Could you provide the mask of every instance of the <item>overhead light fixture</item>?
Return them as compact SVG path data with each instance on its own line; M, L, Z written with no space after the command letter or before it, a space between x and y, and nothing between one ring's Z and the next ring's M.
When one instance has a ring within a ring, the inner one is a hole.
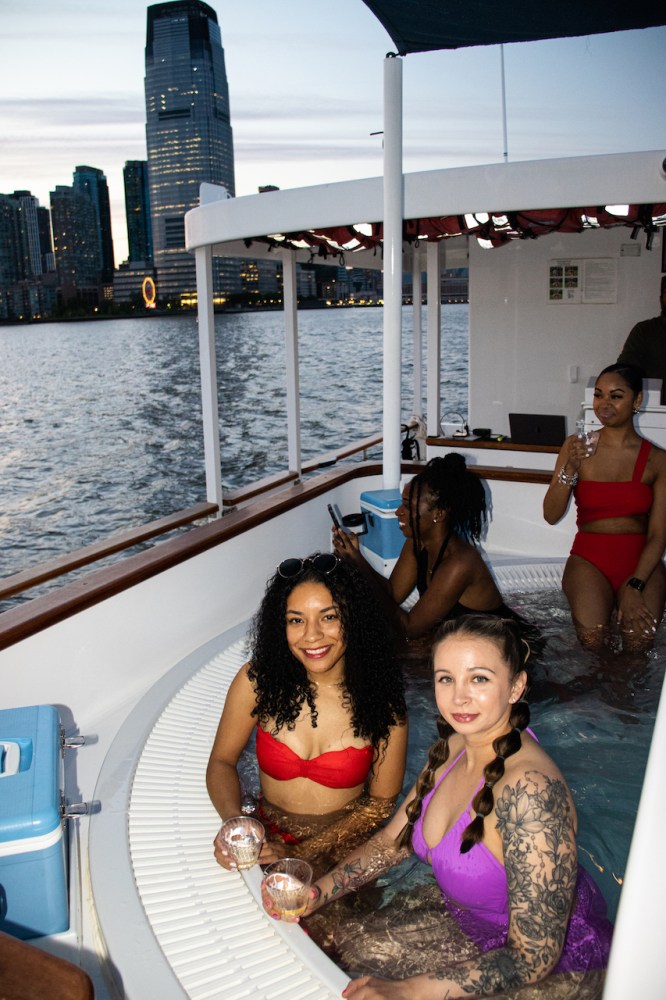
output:
M619 204L617 205L606 205L604 211L609 214L616 216L628 216L629 212L629 204Z
M484 249L493 249L494 245L490 240L479 237L477 237L477 241L479 246Z

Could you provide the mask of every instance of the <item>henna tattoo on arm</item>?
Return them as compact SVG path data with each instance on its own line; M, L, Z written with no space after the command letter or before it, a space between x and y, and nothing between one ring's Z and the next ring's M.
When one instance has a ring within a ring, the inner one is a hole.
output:
M497 827L503 840L509 904L509 926L506 946L483 954L479 958L449 967L431 975L431 979L455 984L463 994L489 995L543 979L555 966L560 956L574 899L577 874L576 850L570 796L562 780L537 772L530 772L514 785L506 784L496 802Z

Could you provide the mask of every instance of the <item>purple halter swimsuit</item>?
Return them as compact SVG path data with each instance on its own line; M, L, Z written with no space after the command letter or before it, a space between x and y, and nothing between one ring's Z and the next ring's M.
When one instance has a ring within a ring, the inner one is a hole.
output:
M424 798L421 815L414 825L412 840L413 850L421 860L432 865L433 872L441 890L445 906L461 927L483 952L506 946L509 919L506 871L482 841L465 854L459 853L462 835L472 818L469 806L435 847L429 849L423 837L423 820L432 796L451 769L464 754L464 749L448 767L435 786ZM574 907L569 923L561 956L553 972L582 972L606 967L612 934L612 924L607 920L605 901L592 879L583 868L579 866Z

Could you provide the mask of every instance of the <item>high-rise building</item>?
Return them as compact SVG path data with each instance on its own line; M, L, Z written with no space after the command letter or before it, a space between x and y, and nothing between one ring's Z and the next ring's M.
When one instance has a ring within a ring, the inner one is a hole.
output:
M152 219L153 255L157 278L157 294L160 301L193 299L196 290L194 257L185 251L184 214L199 203L199 188L202 181L224 186L231 197L235 194L233 148L228 89L220 31L215 10L200 0L175 0L148 6L145 63L146 128L150 206ZM232 290L234 267L228 262L215 261L214 287L218 296Z
M53 249L53 241L52 237L50 211L47 207L37 206L37 212L40 250L42 261L42 273L51 273L55 271L55 259Z
M125 204L128 238L128 262L149 264L153 257L147 162L142 160L126 161L123 172L125 197Z
M37 198L28 191L16 191L9 195L0 195L0 319L29 319L43 316L52 312L56 305L57 289L54 275L46 275L42 258L39 229L41 212L48 211L39 207Z
M101 274L100 243L96 210L92 199L86 192L59 184L51 194L51 210L56 266L64 301L77 297L92 305L98 304Z
M86 193L90 198L94 207L97 225L100 267L100 280L102 285L111 285L113 281L114 259L114 254L111 223L110 204L107 181L102 169L87 166L76 166L73 181L73 189L78 193Z
M42 263L39 240L38 207L38 199L28 191L14 191L12 197L17 202L19 231L22 278L29 279L42 275Z

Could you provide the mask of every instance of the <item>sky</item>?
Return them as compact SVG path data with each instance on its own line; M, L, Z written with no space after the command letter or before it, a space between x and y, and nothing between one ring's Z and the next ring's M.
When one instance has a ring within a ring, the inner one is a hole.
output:
M286 188L382 174L381 132L383 59L393 46L388 34L360 0L209 0L218 15L225 54L234 138L236 195L252 194L264 183ZM71 185L75 166L85 164L103 169L109 183L116 265L127 257L122 168L128 159L145 159L144 55L147 2L137 0L0 0L0 193L27 188L47 207L56 184ZM515 160L666 148L666 27L504 46L508 159ZM404 170L409 171L502 161L504 153L500 46L410 55L404 61Z

